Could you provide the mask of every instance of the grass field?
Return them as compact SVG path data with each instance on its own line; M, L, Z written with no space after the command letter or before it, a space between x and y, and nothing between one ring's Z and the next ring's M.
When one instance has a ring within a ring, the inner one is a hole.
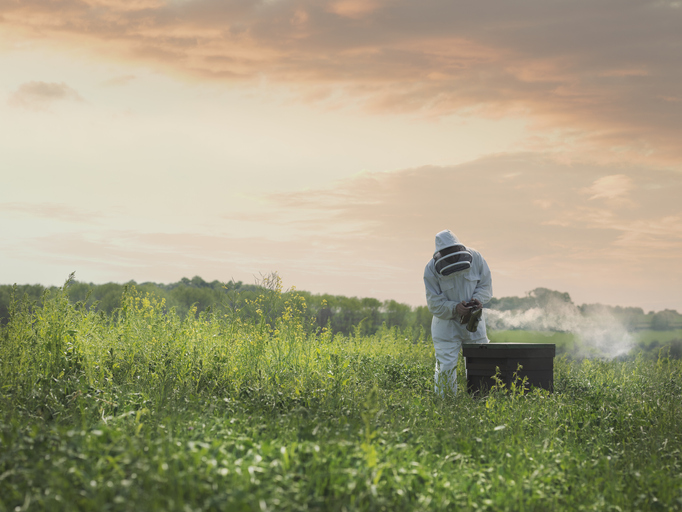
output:
M182 320L153 298L126 293L122 309L111 317L69 304L63 291L53 296L38 310L15 305L10 322L0 333L0 511L8 510L389 510L682 510L681 365L679 360L584 361L555 360L555 393L494 390L485 398L433 396L433 347L409 333L385 329L373 336L343 337L312 330L301 321L305 304L294 296L274 326L265 323L267 309L282 297L275 288L256 301L264 320L244 323L237 312L209 312Z
M674 330L663 331L647 330L639 331L634 335L638 343L639 344L649 345L655 342L661 343L661 344L675 340L682 339L682 329L676 329Z

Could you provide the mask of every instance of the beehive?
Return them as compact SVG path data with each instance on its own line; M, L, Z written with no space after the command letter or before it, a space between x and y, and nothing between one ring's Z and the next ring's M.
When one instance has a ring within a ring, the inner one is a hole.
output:
M468 391L472 393L476 392L480 393L491 388L495 383L493 377L498 367L500 371L500 377L508 388L511 383L519 364L523 367L517 374L518 378L527 378L527 384L553 391L553 363L556 349L554 344L508 343L490 343L486 344L462 344L466 370Z

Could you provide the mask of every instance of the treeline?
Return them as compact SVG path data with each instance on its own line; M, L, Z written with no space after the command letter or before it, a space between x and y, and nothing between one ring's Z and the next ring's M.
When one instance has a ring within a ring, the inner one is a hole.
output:
M265 319L271 323L282 314L287 301L294 294L304 298L306 306L305 316L309 325L318 329L328 327L335 333L367 335L375 334L383 325L389 328L396 327L406 331L410 330L414 337L427 337L430 333L431 315L426 306L414 308L393 300L381 301L374 298L361 298L326 294L320 295L302 291L282 291L280 278L275 274L260 277L256 284L245 284L240 281L221 282L216 280L208 282L198 276L182 279L176 283L162 284L147 282L138 284L133 281L125 284L108 283L100 285L75 281L70 282L67 289L70 302L78 302L109 314L121 306L121 300L127 288L135 287L138 292L147 293L165 301L167 309L173 308L182 317L188 314L198 315L206 311L222 312L229 315L236 314L244 320L260 317L262 312ZM12 293L19 299L41 304L45 293L56 292L56 287L45 287L38 285L0 285L0 322L6 323L9 316Z
M181 317L190 314L198 315L205 311L221 311L227 314L239 313L241 318L257 318L259 308L269 320L273 320L282 313L287 299L294 292L305 299L307 321L318 329L329 327L334 333L370 335L375 333L384 325L411 331L415 337L428 336L432 317L426 306L412 307L393 300L381 301L377 299L325 294L314 294L303 291L272 293L282 285L277 274L262 276L255 284L245 284L240 281L221 282L216 280L208 282L198 276L182 279L176 283L166 284L147 282L138 284L133 281L125 284L107 283L102 285L73 281L68 286L69 299L74 303L79 302L109 314L120 307L125 289L134 286L138 292L147 293L164 300L167 308L173 308ZM526 311L533 308L549 309L564 304L574 307L584 316L612 315L627 329L633 331L645 329L666 330L682 328L682 315L673 310L645 313L642 308L611 306L592 304L574 305L569 294L543 288L536 288L522 297L493 298L487 306L498 311ZM0 285L0 323L7 323L12 294L21 299L40 304L44 293L57 290L39 285ZM276 302L273 297L280 297Z

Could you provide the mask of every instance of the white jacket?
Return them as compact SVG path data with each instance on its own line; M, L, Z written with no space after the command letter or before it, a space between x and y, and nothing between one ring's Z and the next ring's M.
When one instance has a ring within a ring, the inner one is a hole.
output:
M472 254L471 268L445 276L439 275L435 269L435 262L432 258L425 267L424 279L428 309L433 314L432 327L432 335L433 339L469 342L488 339L485 324L485 312L480 321L477 331L472 333L466 330L466 326L460 324L459 318L455 311L456 304L476 298L484 305L492 299L492 278L490 270L486 262L479 252L471 248L467 248ZM457 239L450 231L438 233L436 240L436 252L442 248L454 245L451 241L460 244Z

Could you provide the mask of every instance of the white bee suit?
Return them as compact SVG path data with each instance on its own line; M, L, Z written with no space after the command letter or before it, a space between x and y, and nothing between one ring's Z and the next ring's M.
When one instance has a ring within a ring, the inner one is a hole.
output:
M470 267L444 276L436 268L436 259L431 259L425 268L424 277L428 310L433 314L432 327L432 335L436 358L435 381L435 391L442 395L446 384L455 394L457 390L456 367L462 343L488 343L485 322L485 311L475 332L469 332L461 322L455 309L458 303L476 298L484 305L492 299L492 276L487 263L477 250L459 247L470 254ZM436 234L436 256L444 249L462 245L451 231L447 230Z

